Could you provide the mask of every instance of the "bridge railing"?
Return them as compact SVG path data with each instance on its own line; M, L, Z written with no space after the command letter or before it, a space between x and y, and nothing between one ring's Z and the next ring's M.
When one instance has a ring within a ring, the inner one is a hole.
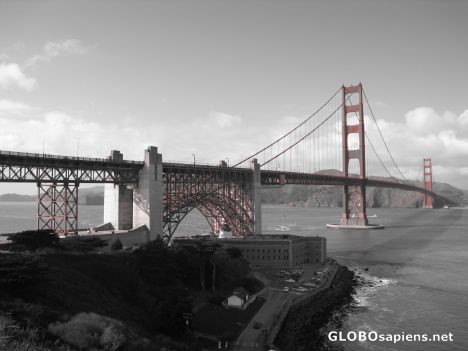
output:
M219 163L215 164L216 163L197 162L195 163L191 162L187 162L171 160L163 160L163 164L164 164L172 166L180 166L207 167L215 167L217 168L222 167ZM224 166L228 169L249 169L251 168L241 167L235 167L228 165Z
M80 161L104 162L111 162L131 164L143 164L143 161L125 160L113 160L109 158L97 158L83 157L71 156L59 155L40 153L34 153L20 152L0 150L0 155L12 156L25 157L29 157L49 159L73 160Z

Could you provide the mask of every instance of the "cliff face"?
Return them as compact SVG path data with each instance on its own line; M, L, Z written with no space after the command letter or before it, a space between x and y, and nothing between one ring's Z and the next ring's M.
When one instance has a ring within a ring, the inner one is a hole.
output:
M290 204L295 206L318 207L338 207L342 206L342 186L329 186L325 185L321 186L312 185L308 186L298 185L287 185L282 187L266 187L262 189L262 202L270 204ZM422 203L422 197L420 193L386 188L367 188L367 205L369 208L390 207L420 207ZM462 206L468 206L468 191L458 189L448 184L442 183L434 183L434 191Z

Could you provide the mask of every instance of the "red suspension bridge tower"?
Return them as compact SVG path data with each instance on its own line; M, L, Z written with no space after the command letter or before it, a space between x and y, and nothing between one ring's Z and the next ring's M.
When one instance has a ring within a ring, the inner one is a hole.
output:
M425 158L424 161L424 189L425 189L432 192L433 183L432 170L432 163L431 158ZM433 208L433 197L427 194L423 194L423 207L426 208Z
M351 160L355 159L359 162L358 173L358 177L364 181L359 185L349 185L347 184L343 186L343 212L341 218L341 225L360 226L368 226L368 221L366 211L366 190L364 182L366 178L365 159L365 135L363 105L363 96L362 83L355 86L342 87L342 132L343 172L344 177L349 177L350 165ZM350 136L354 134L358 134L358 146L354 149L350 149ZM355 116L348 116L353 113ZM357 102L355 97L357 94Z

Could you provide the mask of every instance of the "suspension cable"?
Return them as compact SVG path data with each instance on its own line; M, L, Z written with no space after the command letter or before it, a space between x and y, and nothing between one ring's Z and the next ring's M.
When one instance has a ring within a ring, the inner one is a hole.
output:
M246 158L231 167L235 167L251 159L267 149L284 138L288 136L299 128L307 122L312 118L326 106L341 90L341 86L331 97L316 110L313 114L308 117L300 124L293 129L270 144L257 152ZM267 163L270 161L266 162Z
M271 158L259 166L261 167L278 157L285 153L286 152L291 149L304 139L309 136L314 132L332 117L343 105L343 103L336 109L325 119L312 130L306 134L305 135L290 146L277 155Z
M367 97L364 90L363 88L363 94L365 98L367 105L368 106L371 113L371 115L374 120L377 127L377 129L384 143L384 145L393 163L403 179L404 180L406 180L405 176L403 174L398 166L395 161L382 134L377 122L374 114Z
M375 149L371 141L366 132L365 133L366 139L367 139L371 147L374 152L374 153L386 171L390 177L393 177L383 162L380 158Z

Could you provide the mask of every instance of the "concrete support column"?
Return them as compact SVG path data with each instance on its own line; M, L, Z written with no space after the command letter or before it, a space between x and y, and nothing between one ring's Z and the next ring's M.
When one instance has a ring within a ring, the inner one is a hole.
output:
M252 198L254 221L254 235L258 235L262 234L262 222L261 199L261 180L260 165L257 160L258 159L253 159L252 162L253 175L252 184Z
M110 222L115 229L122 230L132 229L133 225L133 190L128 188L124 185L114 184L105 184L104 191L104 223Z
M163 231L163 178L162 155L158 153L157 147L151 146L145 149L144 166L139 173L139 182L137 187L133 191L133 225L135 228L143 225L147 225L150 231L150 240L154 240L158 237L162 237Z
M105 184L104 190L104 223L111 223L115 229L121 230L132 229L133 205L133 197L132 193L133 191L122 184ZM123 161L123 156L121 152L117 150L112 150L109 159L113 161Z

